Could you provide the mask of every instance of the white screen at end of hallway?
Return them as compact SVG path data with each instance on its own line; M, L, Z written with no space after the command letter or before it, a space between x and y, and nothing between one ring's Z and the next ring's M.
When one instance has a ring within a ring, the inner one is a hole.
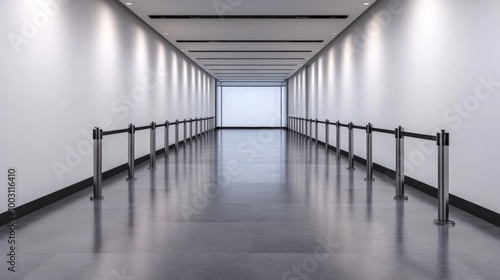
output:
M222 91L222 127L281 127L281 87L224 87Z

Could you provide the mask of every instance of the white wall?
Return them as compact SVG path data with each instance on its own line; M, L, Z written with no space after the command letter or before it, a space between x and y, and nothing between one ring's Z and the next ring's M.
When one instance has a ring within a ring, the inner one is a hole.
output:
M113 1L101 0L4 0L0 2L0 33L3 38L0 42L0 82L1 86L0 121L0 169L5 175L8 166L17 166L19 175L18 204L24 204L92 176L91 130L98 125L105 130L126 128L130 122L139 125L146 125L153 121L159 122L184 118L213 116L215 105L215 80L193 64L171 46L159 35L133 16L120 4ZM104 171L127 162L127 135L117 135L104 138ZM149 153L149 132L137 132L136 153L137 158ZM6 188L1 188L0 212L6 211ZM158 129L158 149L163 146L162 129Z
M439 129L446 129L451 133L450 160L450 187L453 194L500 213L500 187L497 179L500 136L499 127L500 113L500 37L497 30L500 25L500 2L493 0L474 1L462 0L379 0L363 15L310 63L308 77L308 93L304 85L305 69L290 79L290 116L337 120L363 125L371 122L377 127L392 129L401 124L408 131L434 135ZM405 150L407 175L434 186L437 181L437 158L435 144L407 138ZM374 161L394 170L394 136L374 134ZM360 131L355 134L355 154L365 157L365 147L364 132ZM347 139L344 131L342 148L347 149ZM333 131L330 139L336 139ZM325 133L320 133L322 141Z

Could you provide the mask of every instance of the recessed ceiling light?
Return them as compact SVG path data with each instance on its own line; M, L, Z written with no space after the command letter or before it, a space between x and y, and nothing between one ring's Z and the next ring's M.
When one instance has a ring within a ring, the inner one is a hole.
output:
M130 5L129 6L133 4L134 3L128 2L127 1L126 5Z
M168 35L170 33L164 33L164 35Z
M332 35L336 35L338 33L332 33Z
M368 6L366 5L370 5L370 3L366 2L364 2L363 5Z

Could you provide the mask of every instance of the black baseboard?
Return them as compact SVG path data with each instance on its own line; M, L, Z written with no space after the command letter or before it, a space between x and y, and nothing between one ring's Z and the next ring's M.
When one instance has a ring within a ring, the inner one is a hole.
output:
M57 201L67 197L89 187L93 186L93 177L91 177L52 193L20 206L16 208L16 218L20 218L42 208L43 208ZM104 181L120 173L128 170L128 164L123 164L104 172L102 176ZM5 225L10 221L9 212L4 212L0 214L0 225ZM137 165L149 161L150 156L149 154L135 159L135 164ZM155 152L158 156L165 152L165 147ZM176 145L170 145L168 149L174 149ZM184 141L180 141L179 144L182 145Z
M93 185L93 178L88 178L84 180L62 189L53 193L47 195L25 204L15 208L16 218L20 218L33 212L57 201L71 195ZM0 213L0 225L4 225L10 221L8 212ZM103 173L103 178L105 176Z
M500 213L498 213L471 202L450 193L450 204L458 208L492 224L500 227ZM438 192L437 188L427 184L408 176L405 176L405 184L411 187L429 195L435 198L438 198ZM396 172L395 171L381 165L373 163L373 169L390 179L395 179ZM365 159L355 155L353 160L366 166L366 161ZM346 157L348 157L348 152L344 150L341 150L341 154ZM319 145L325 146L324 142L318 140ZM329 145L329 149L336 151L335 147Z

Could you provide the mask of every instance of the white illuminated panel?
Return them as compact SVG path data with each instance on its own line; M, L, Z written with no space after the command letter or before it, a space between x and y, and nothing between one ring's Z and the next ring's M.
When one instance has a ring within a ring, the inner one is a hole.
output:
M222 127L280 127L281 119L281 87L224 87L222 91Z

